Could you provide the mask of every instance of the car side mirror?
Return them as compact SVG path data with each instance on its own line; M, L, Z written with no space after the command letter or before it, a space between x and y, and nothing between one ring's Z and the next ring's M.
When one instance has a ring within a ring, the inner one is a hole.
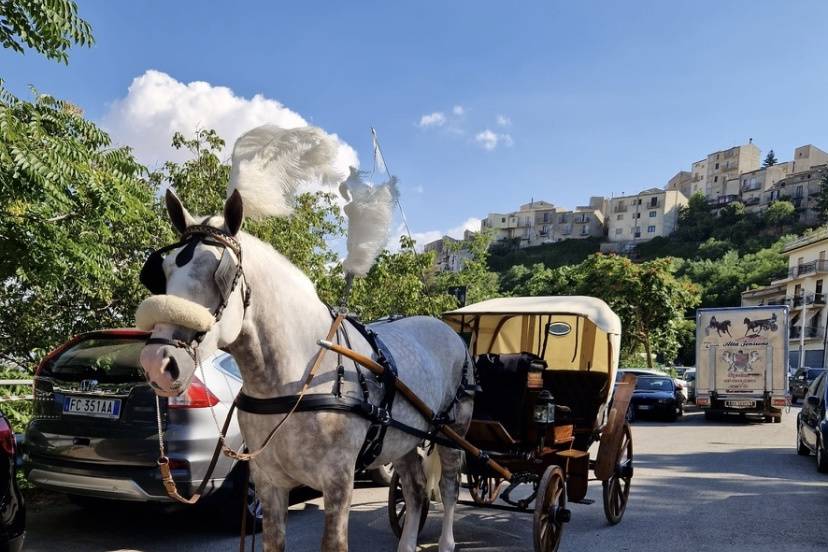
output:
M800 381L805 380L805 376L803 375L799 375L801 376L797 376L796 379Z
M811 407L815 408L819 406L819 398L815 396L808 396L806 400L806 404Z

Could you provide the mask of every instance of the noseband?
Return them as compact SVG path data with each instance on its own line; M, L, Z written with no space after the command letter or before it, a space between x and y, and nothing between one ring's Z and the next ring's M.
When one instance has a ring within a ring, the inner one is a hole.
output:
M192 225L183 232L179 241L156 250L150 255L142 268L140 275L141 282L155 295L166 294L166 277L163 271L164 254L174 249L183 248L176 256L176 266L183 266L191 260L195 247L200 243L222 248L223 252L213 278L218 288L220 296L220 303L211 313L215 323L220 321L232 295L239 283L243 280L243 306L245 314L250 302L250 288L244 276L241 245L237 238L221 229L206 225ZM147 344L165 345L184 349L197 364L197 350L209 330L198 330L190 342L160 337L149 337Z

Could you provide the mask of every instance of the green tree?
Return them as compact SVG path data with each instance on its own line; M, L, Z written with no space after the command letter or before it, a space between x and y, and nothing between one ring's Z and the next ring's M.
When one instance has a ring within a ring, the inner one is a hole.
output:
M795 223L796 215L796 208L790 201L782 200L782 201L773 201L763 215L768 225L775 226L779 228L780 233L784 231L784 226Z
M456 300L441 289L436 289L432 278L435 259L433 253L420 253L415 250L413 241L404 235L400 241L400 248L397 252L383 251L367 275L354 281L349 307L364 320L371 320L392 314L413 315L438 315L445 311L456 307Z
M499 295L498 277L497 273L490 271L488 266L489 248L491 241L490 235L484 232L480 232L473 235L471 239L454 242L445 242L443 246L463 256L464 260L461 270L457 272L443 272L437 278L437 285L440 291L445 293L450 286L465 286L467 290L467 303L474 303Z
M94 41L90 24L78 16L76 3L71 0L1 0L0 5L0 43L4 47L23 54L27 46L50 59L68 63L68 50L74 45L90 46Z
M7 361L28 368L46 350L75 333L104 326L129 326L135 307L143 295L137 276L149 245L169 240L169 225L161 219L153 192L144 179L145 169L134 160L128 148L112 148L109 135L84 118L74 106L46 95L38 95L33 102L20 100L4 90L0 92L0 274L0 352Z
M655 354L659 353L663 361L671 362L677 353L680 324L687 312L699 303L699 288L687 279L675 276L675 267L669 258L636 264L627 258L613 255L595 254L577 268L582 277L577 288L578 293L600 297L621 317L623 330L622 345L627 352L634 351L639 344L644 349L648 366L653 367Z
M778 161L773 150L774 149L770 149L763 162L763 167L769 167L774 165L778 163Z

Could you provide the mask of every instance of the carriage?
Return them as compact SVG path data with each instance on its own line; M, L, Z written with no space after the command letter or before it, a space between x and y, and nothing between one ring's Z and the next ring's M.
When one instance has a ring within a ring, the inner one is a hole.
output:
M481 389L476 393L473 419L466 437L482 455L466 455L465 482L475 506L534 512L534 547L537 552L557 551L565 524L571 518L567 503L591 503L586 497L590 473L603 484L603 508L609 524L620 523L626 507L633 473L633 449L631 432L625 417L636 379L631 374L616 382L621 332L619 317L603 302L592 297L519 297L488 300L445 313L444 320L464 338L475 361L477 380ZM399 481L394 477L389 490L389 516L393 532L400 535L405 513L405 503ZM595 458L590 457L590 447L599 442ZM424 508L419 523L424 524L428 510Z

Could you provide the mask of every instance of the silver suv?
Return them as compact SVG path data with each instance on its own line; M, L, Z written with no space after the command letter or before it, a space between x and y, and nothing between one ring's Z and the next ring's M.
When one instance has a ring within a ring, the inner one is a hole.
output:
M159 455L155 395L145 380L138 358L148 334L136 329L94 331L78 336L48 355L39 366L34 379L34 401L33 418L25 433L24 471L30 482L36 486L64 493L82 504L94 498L150 502L168 501L156 464ZM238 367L230 355L220 352L203 360L203 373L199 371L186 393L180 397L161 400L161 415L172 472L181 493L187 497L201 482L214 449L218 431L210 406L221 424L241 385ZM237 496L238 500L221 501L234 511L242 499L241 493L248 497L249 514L261 514L253 492L242 488L247 466L222 456L206 489L207 494L226 493ZM235 419L228 430L227 443L237 449L243 443Z

